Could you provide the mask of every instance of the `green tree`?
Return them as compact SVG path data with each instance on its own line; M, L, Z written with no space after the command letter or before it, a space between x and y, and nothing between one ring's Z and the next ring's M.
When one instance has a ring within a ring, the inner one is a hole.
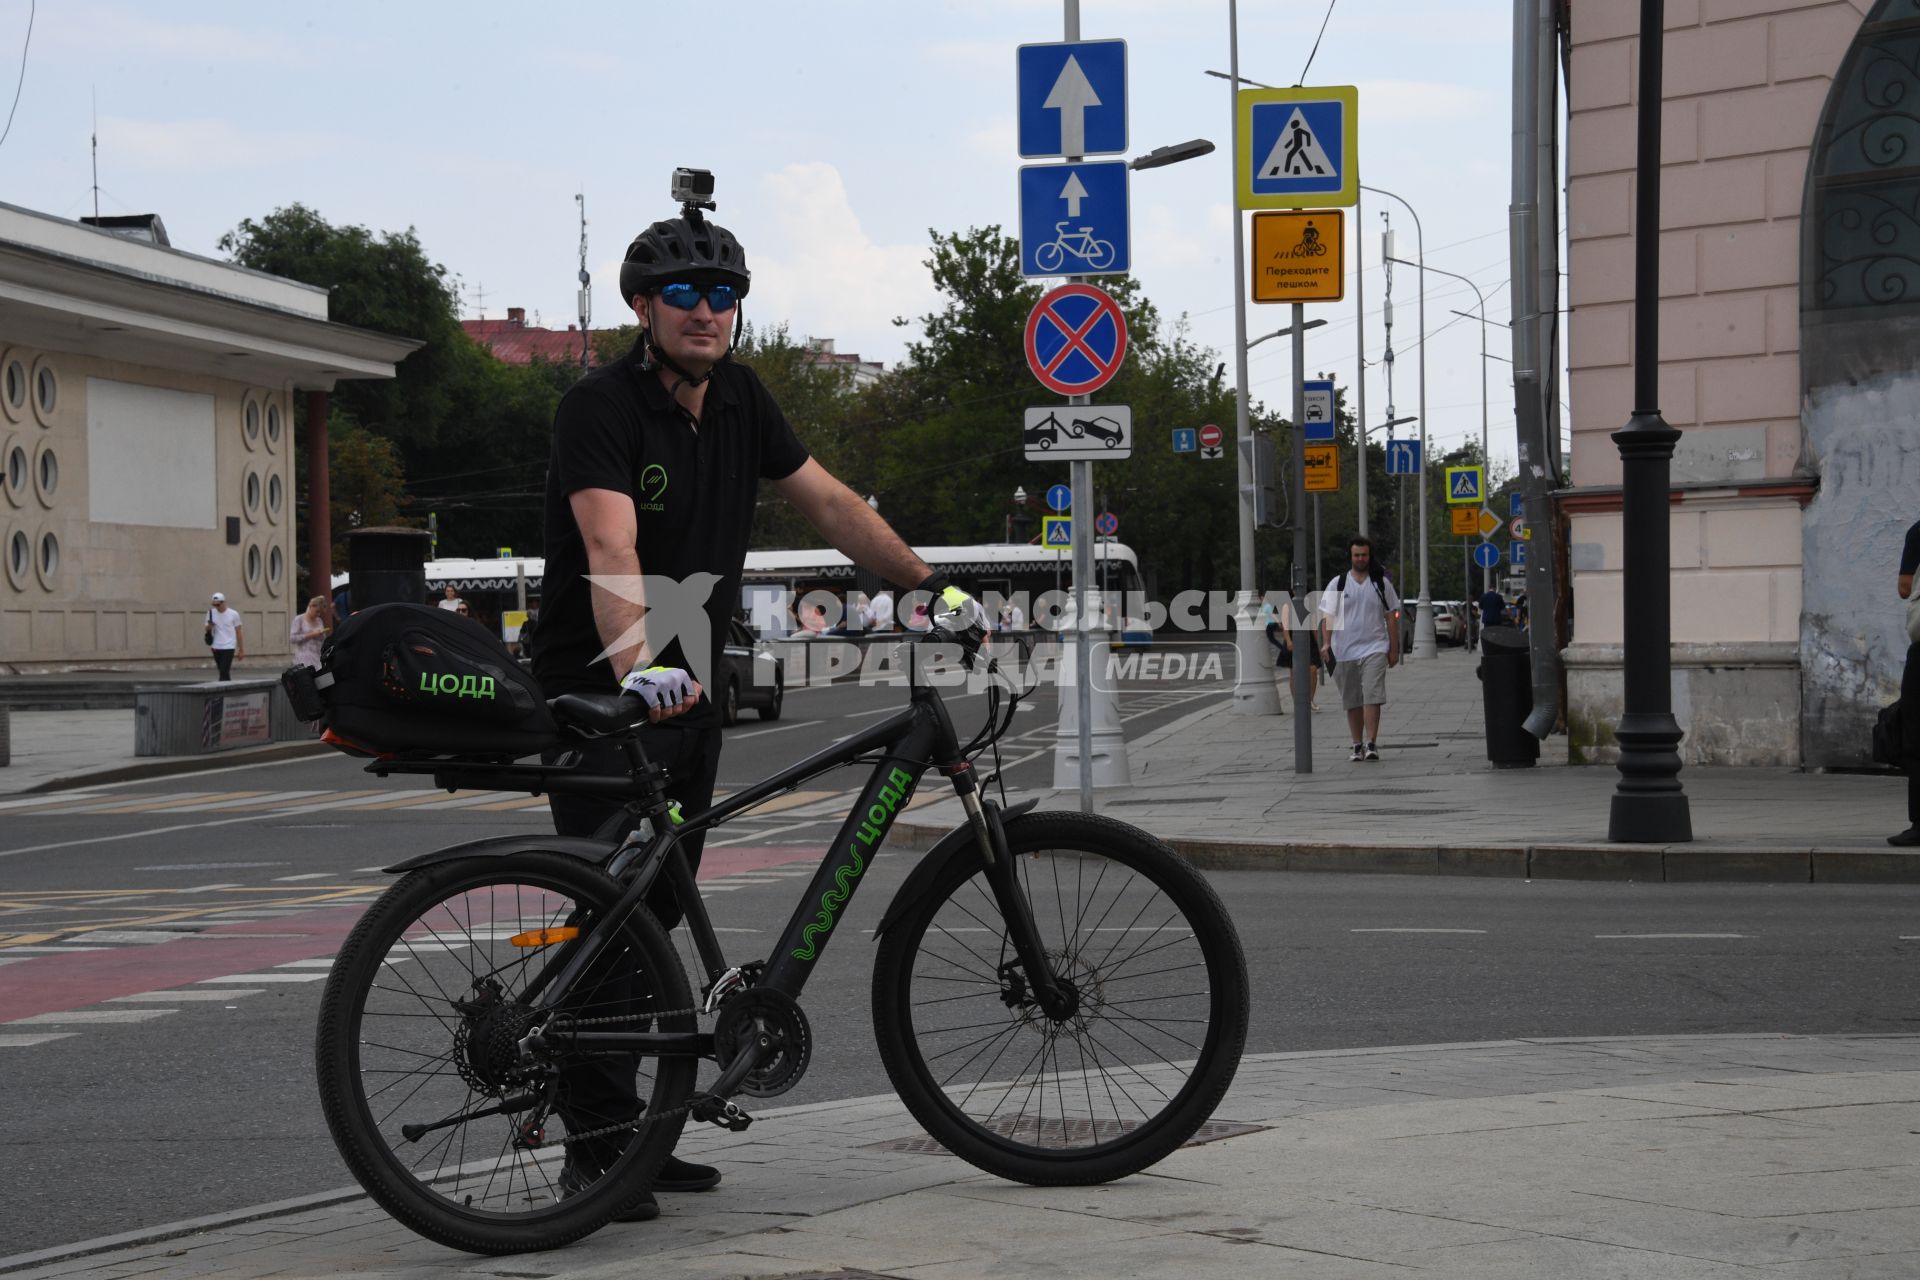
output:
M348 534L355 528L389 526L403 523L401 510L405 500L404 465L394 444L340 415L334 415L329 422L329 489L333 563L340 569L348 564Z

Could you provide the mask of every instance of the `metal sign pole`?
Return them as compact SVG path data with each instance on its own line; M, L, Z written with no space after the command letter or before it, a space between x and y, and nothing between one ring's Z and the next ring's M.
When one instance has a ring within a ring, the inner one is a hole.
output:
M1090 461L1077 459L1070 463L1071 515L1073 522L1075 689L1078 717L1077 733L1079 805L1082 812L1093 813L1092 710L1087 609L1087 584L1091 576L1094 509ZM1064 0L1064 41L1077 42L1080 38L1079 0ZM1090 395L1069 396L1069 405L1090 404ZM1068 164L1080 160L1080 156L1067 156Z
M1292 448L1293 459L1290 508L1293 527L1293 561L1291 577L1291 600L1303 602L1307 588L1305 580L1308 555L1304 481L1305 459L1305 436L1304 337L1306 326L1303 303L1293 303L1291 343L1294 367ZM1294 633L1294 657L1291 668L1294 721L1295 773L1304 774L1313 772L1309 680L1309 664L1314 660L1310 634L1300 628L1306 620L1303 610L1289 607L1289 623ZM1317 531L1317 493L1315 522Z

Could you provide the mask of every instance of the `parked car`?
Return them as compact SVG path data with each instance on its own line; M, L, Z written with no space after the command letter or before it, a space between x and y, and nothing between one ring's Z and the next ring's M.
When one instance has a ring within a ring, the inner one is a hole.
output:
M723 724L730 726L737 724L743 707L756 707L762 720L778 720L782 709L784 693L784 663L773 654L771 645L740 620L731 619L728 626L721 662L720 685L715 697L721 709Z
M1466 635L1462 603L1455 601L1436 601L1433 605L1436 642L1440 644L1460 645L1464 643Z

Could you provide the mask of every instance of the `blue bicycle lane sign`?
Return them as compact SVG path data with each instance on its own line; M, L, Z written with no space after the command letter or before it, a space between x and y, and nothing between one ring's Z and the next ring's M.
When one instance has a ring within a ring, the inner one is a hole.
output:
M1126 273L1130 268L1129 170L1125 160L1067 164L1021 166L1019 173L1021 245L1021 271L1027 277Z

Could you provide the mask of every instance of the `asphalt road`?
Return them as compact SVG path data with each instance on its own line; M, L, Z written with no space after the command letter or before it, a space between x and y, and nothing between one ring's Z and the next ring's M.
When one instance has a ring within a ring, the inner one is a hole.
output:
M0 1168L0 1255L346 1185L313 1097L310 1036L326 961L337 938L386 881L378 866L443 843L548 826L544 809L513 797L456 797L365 777L352 760L328 758L119 786L43 804L0 808L0 1054L16 1156ZM1913 1031L1920 890L1902 887L1668 885L1239 873L1213 874L1239 924L1255 982L1252 1052L1547 1036L1702 1033ZM813 784L781 810L716 832L702 883L724 945L744 960L785 923L859 776L848 773ZM780 1104L885 1092L868 1025L869 930L913 862L898 854L877 860L805 999L817 1046L809 1074ZM792 691L784 719L730 730L721 782L729 790L861 726L902 701L898 691L841 687ZM1156 689L1123 700L1130 737L1219 697L1204 690ZM1051 707L1018 714L1014 777L1042 783L1050 773ZM223 947L167 939L181 932L219 932Z

